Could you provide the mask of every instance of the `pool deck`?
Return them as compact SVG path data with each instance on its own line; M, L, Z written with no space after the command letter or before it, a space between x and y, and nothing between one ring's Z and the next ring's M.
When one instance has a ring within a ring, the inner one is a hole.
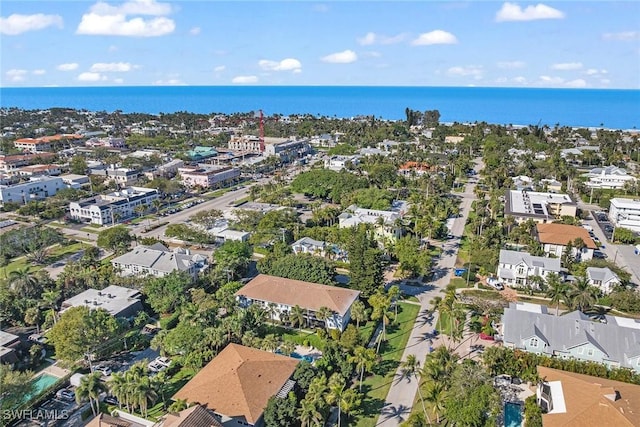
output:
M295 352L299 354L301 356L310 356L314 361L318 359L322 356L322 352L319 350L313 347L309 347L305 346L297 345L295 349Z
M54 363L46 368L38 372L35 376L45 373L58 378L62 378L71 373L71 371L57 366Z

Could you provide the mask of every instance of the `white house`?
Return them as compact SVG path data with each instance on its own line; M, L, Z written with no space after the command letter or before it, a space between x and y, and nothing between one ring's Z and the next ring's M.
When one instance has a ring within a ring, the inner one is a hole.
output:
M592 259L594 251L597 246L586 229L582 227L556 223L549 223L545 224L536 224L536 233L538 241L542 244L545 255L546 254L560 258L563 254L570 242L573 246L572 251L572 256L579 261L587 261ZM578 247L579 240L584 244Z
M560 263L560 259L543 257L533 256L526 252L521 252L509 250L500 250L499 259L499 265L497 275L501 282L505 283L511 286L522 287L531 285L530 280L532 277L537 276L546 279L550 273L561 275L562 271Z
M349 228L358 226L360 224L370 224L374 225L375 231L379 238L392 240L399 239L402 235L402 226L398 223L408 211L408 203L405 201L393 201L391 210L387 211L360 208L354 205L349 206L346 210L338 216L339 222L339 228Z
M91 309L96 309L100 308L105 310L115 317L123 317L127 318L134 317L139 311L143 309L141 301L141 294L139 290L113 285L111 285L102 290L88 289L77 295L64 301L61 306L61 313L73 307L85 306Z
M199 254L191 255L188 250L179 249L172 251L160 243L149 246L145 246L141 245L137 246L131 251L111 260L112 264L120 276L143 275L149 275L157 277L162 277L176 271L182 271L188 273L191 277L195 279L198 273L206 267L207 263L205 257Z
M588 179L585 186L598 189L623 189L627 183L635 183L636 178L628 174L625 169L614 166L609 166L601 168L593 168L585 175Z
M640 200L620 198L614 198L610 200L609 217L614 226L626 228L636 232L640 232Z
M586 270L586 276L588 280L590 285L594 286L599 288L603 293L608 294L612 291L614 287L620 285L621 282L619 278L613 271L608 268L588 267Z
M348 165L357 166L360 162L360 156L353 155L351 156L332 156L324 160L324 167L331 170L338 171L345 169Z
M322 241L315 240L311 238L307 237L303 237L291 245L292 249L295 254L308 254L321 256L325 256L327 246L326 242Z
M247 307L253 304L257 304L267 309L274 309L271 313L272 318L279 319L290 315L293 308L297 306L304 310L304 316L307 323L324 325L328 328L343 331L349 322L351 314L351 306L359 297L359 291L338 287L260 274L250 281L244 287L237 291L235 295L241 306ZM324 307L328 308L331 312L330 318L325 319L317 318L317 312Z

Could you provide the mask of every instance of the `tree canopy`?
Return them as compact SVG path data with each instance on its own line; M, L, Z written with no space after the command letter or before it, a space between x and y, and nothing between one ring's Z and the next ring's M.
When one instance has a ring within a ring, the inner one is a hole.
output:
M97 244L100 247L116 252L125 252L133 240L133 236L131 235L126 227L122 225L116 226L100 231L98 235Z
M259 262L258 267L261 273L297 280L330 285L335 284L334 280L336 272L334 264L328 260L308 254L289 254L276 259L265 258Z
M173 312L179 306L186 301L186 291L192 283L191 277L185 272L174 271L166 276L149 279L143 286L143 293L146 295L147 301L154 311L161 314Z
M327 169L318 169L301 173L295 178L291 184L292 190L297 193L302 193L308 196L330 200L335 203L339 203L344 195L349 193L354 190L367 188L368 184L367 180L345 171L337 172Z

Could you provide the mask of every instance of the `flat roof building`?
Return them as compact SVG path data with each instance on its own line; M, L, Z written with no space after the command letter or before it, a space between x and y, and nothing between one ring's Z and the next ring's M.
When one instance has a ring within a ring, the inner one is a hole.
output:
M530 219L535 222L542 223L551 222L564 216L576 217L577 211L577 204L566 194L535 192L523 190L508 190L505 197L505 216L513 216L518 224Z
M113 285L111 285L102 290L92 289L88 289L77 295L64 301L61 307L61 312L73 307L84 306L94 309L101 308L109 312L112 316L129 318L134 316L143 308L140 299L142 294L137 290Z

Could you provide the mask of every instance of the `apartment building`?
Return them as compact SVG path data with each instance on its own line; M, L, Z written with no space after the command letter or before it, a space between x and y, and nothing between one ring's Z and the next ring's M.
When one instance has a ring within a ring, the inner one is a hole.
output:
M548 223L565 216L575 217L577 213L577 204L566 194L535 192L524 190L507 190L505 197L505 216L513 216L518 224L530 219L538 223Z
M68 215L73 220L91 223L99 225L111 225L138 215L139 206L143 206L145 211L152 209L153 201L159 198L158 191L153 189L138 187L129 187L118 191L85 199L80 201L70 202Z
M614 226L626 228L635 232L640 232L640 200L635 199L617 198L610 199L609 218Z
M241 175L240 169L230 167L212 166L184 167L178 168L178 172L182 184L186 187L190 188L198 186L202 188L218 188L230 185L238 181Z
M10 202L24 204L32 200L40 200L54 195L61 189L67 188L62 179L58 177L41 176L32 178L27 182L10 185L0 185L0 205Z

